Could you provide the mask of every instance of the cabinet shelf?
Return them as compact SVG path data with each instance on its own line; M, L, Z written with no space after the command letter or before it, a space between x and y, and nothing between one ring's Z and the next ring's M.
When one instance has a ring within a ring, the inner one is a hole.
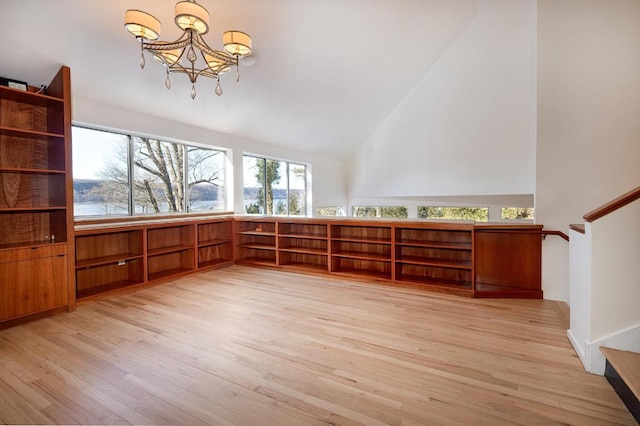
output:
M271 259L270 258L254 257L244 257L242 258L237 260L237 263L242 264L260 265L269 266L275 266L276 264L275 258Z
M142 258L143 256L142 254L134 253L125 253L121 254L99 257L76 262L76 269L79 269L97 266L110 264Z
M299 234L279 234L280 237L285 238L301 239L318 240L328 240L328 237L325 235L300 234Z
M82 290L78 290L76 296L78 300L86 299L100 295L110 292L120 290L134 286L142 283L142 281L134 280L123 280L119 281L88 288Z
M45 132L11 127L4 126L0 126L0 134L2 135L18 137L26 137L40 139L42 140L51 138L60 139L60 143L64 143L64 135L62 134Z
M40 212L61 211L66 210L66 206L47 206L43 207L24 207L14 208L4 207L0 207L0 213L12 213L35 212Z
M193 246L183 245L176 245L172 246L168 246L155 249L151 250L148 250L147 255L151 257L151 256L155 256L174 253L185 251L193 248Z
M22 243L18 243L0 244L0 250L9 250L30 248L35 249L40 247L61 246L66 246L66 243L53 243L49 240L43 240L37 241L33 240L31 241Z
M323 255L327 255L327 250L325 249L310 248L294 247L291 247L287 248L282 248L278 250L281 252L297 253L306 254Z
M249 243L245 244L239 244L238 246L242 248L250 249L263 250L268 250L275 251L276 249L275 245L262 244L258 244Z
M237 232L242 235L258 236L262 236L275 237L277 233L273 232L258 231L252 230L254 231L245 231Z
M157 272L149 274L148 279L150 281L158 280L160 279L187 273L193 271L193 269L181 267L179 268L175 268L164 270Z
M425 248L436 248L456 250L471 250L472 248L471 243L458 243L454 242L432 241L409 240L396 241L396 246L424 247Z
M229 264L233 263L233 260L229 258L217 258L212 260L204 261L200 261L198 265L199 270L200 269L207 268L224 264Z
M198 245L200 247L205 247L219 245L223 244L230 243L233 241L229 239L218 239L216 240L200 241Z
M0 165L0 173L13 173L36 174L40 174L47 175L60 174L64 175L67 172L63 170L46 169L30 168L23 168L1 167Z
M331 256L340 257L353 259L368 260L373 260L378 261L391 262L391 258L387 255L375 253L360 252L350 251L343 251L339 252L333 252Z
M319 264L304 262L290 262L282 265L287 267L286 268L294 271L309 272L322 272L326 273L328 272L326 263L323 265Z
M4 86L0 86L0 99L34 106L45 107L60 105L64 103L65 99L54 97L49 95L34 93L36 92L25 91Z
M391 245L391 241L386 239L382 239L374 237L332 237L332 241L355 242L365 243L378 244Z
M391 279L391 272L383 272L379 271L367 270L352 268L340 268L336 270L335 269L331 272L341 275L352 276L360 278L364 277L388 281Z
M472 283L469 281L461 281L435 278L424 276L401 274L397 279L398 281L415 283L420 284L424 284L432 286L460 289L468 290L472 290Z
M396 259L396 263L401 263L418 265L433 266L453 268L462 269L472 269L472 264L471 260L446 259L434 258L428 258L416 256L403 256L402 258Z

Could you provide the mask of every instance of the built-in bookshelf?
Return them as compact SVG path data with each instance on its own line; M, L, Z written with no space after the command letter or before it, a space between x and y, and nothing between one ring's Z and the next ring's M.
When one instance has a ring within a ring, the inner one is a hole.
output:
M78 227L76 233L76 270L78 299L84 299L143 285L164 281L189 273L239 264L319 274L343 275L371 281L388 282L425 290L471 297L508 297L541 298L540 280L541 225L524 225L478 224L463 221L441 222L394 220L287 218L237 216L231 217L152 221L142 223L112 224Z
M73 251L72 239L73 225L70 160L71 138L71 85L69 68L63 66L44 92L38 94L33 86L24 91L0 85L0 286L3 296L0 302L0 321L12 320L33 314L64 308L74 309L73 276L68 274Z
M235 254L234 259L238 262L254 265L273 266L277 266L277 254L276 221L273 219L266 219L262 220L256 219L241 220L234 221L235 229L234 237L235 239Z
M78 226L75 238L76 254L75 270L77 299L83 300L123 291L175 278L192 272L223 267L233 264L232 220L228 218L222 219L208 219L169 220L135 223L119 223Z
M377 279L391 280L393 276L392 259L392 226L375 224L331 224L331 272L359 276L359 277L368 276Z
M397 281L414 283L425 286L432 290L471 296L473 291L473 224L459 223L452 227L447 224L399 227L395 227L395 277Z

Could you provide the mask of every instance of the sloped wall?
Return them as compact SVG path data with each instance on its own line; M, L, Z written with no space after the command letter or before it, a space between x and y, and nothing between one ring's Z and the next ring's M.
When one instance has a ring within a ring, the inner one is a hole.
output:
M478 14L423 78L361 147L351 160L349 168L349 197L380 197L518 194L532 194L535 186L535 50L536 1L478 0ZM386 78L394 78L391 70Z

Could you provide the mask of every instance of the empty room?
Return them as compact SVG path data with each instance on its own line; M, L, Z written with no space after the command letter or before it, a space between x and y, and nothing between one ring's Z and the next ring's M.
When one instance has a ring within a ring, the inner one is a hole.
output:
M181 0L3 0L0 4L0 368L0 424L271 425L633 425L640 422L640 4L632 0Z

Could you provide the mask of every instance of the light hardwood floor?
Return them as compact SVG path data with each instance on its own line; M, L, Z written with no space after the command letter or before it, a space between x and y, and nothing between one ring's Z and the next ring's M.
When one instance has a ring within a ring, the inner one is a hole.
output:
M290 425L341 424L388 425L465 424L508 425L521 424L634 425L634 420L603 377L586 374L566 338L566 311L560 303L537 300L475 300L333 278L319 277L236 266L193 276L116 298L79 306L78 311L0 331L0 422L13 423Z

